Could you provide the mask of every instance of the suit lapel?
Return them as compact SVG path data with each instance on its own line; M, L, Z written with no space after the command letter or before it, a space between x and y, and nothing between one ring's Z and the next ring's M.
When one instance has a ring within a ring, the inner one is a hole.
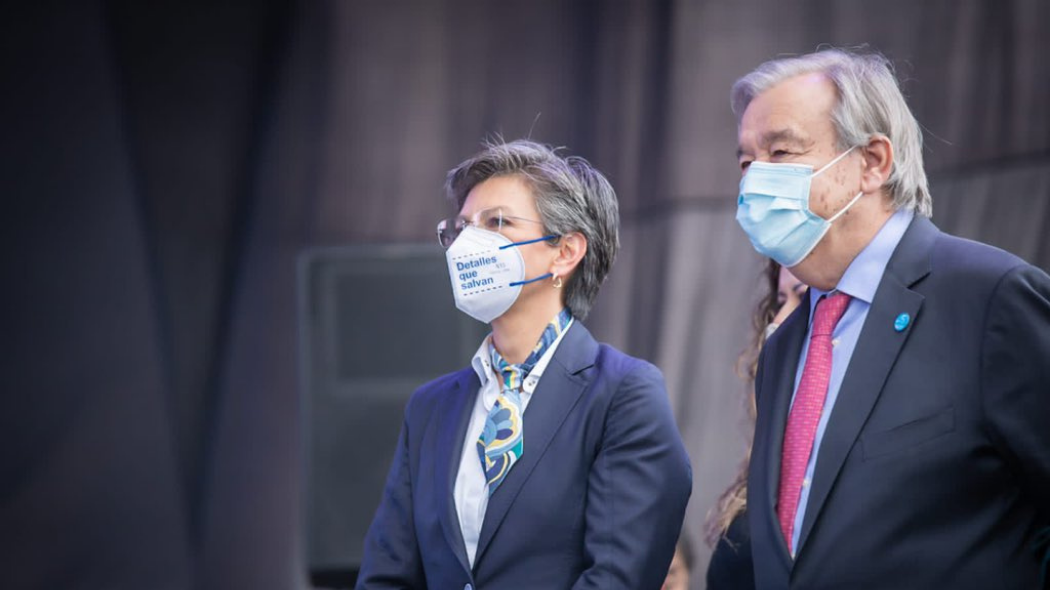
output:
M763 511L766 515L764 524L776 540L778 555L786 566L790 567L791 558L777 518L776 507L779 484L781 457L784 434L799 360L808 326L810 306L807 298L776 332L768 344L765 354L770 359L767 363L768 374L763 377L763 396L756 426L756 435L761 432L768 437L764 442L756 441L754 452L764 454L755 458L762 467L760 474L766 480L753 488L757 490L766 490L763 499Z
M437 453L437 490L444 505L440 511L440 518L446 539L465 571L470 572L469 563L454 500L454 487L461 460L465 435L476 397L480 388L480 381L472 368L463 371L450 392L448 398L451 403L446 412L442 413L441 422L438 428Z
M845 462L882 390L888 376L917 321L925 297L909 288L930 272L930 251L938 230L927 218L916 217L903 236L888 264L864 323L845 375L822 441L799 541L799 553L803 550L807 539ZM905 313L910 316L911 322L902 332L894 328L896 318Z
M575 321L561 341L537 386L523 416L523 454L494 493L490 497L479 538L475 562L475 568L480 563L494 536L525 483L543 457L553 438L591 380L582 372L593 365L597 355L598 344L579 321Z

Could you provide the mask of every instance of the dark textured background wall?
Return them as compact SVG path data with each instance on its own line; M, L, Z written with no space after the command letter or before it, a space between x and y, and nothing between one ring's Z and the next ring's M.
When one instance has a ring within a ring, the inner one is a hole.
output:
M0 574L5 588L291 588L304 584L299 550L301 482L295 264L298 253L315 246L430 241L434 221L446 213L439 193L444 172L494 133L564 145L607 171L621 197L624 250L588 324L599 337L662 366L695 469L695 488L686 526L695 537L713 500L730 479L743 450L742 387L731 366L744 343L760 262L732 220L736 187L735 126L726 98L731 81L770 56L811 51L820 44L871 44L894 60L926 135L937 222L945 229L1000 245L1050 269L1050 44L1050 5L1036 0L848 3L745 1L486 2L479 0L355 2L274 0L200 5L122 2L40 3L11 9L0 25L0 162L2 293L0 297Z

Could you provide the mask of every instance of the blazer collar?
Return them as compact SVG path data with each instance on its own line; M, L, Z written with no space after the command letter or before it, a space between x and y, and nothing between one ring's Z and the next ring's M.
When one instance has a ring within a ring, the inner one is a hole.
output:
M466 573L470 568L454 499L454 487L463 450L464 438L480 387L480 380L472 368L462 369L448 394L447 411L441 412L439 418L437 448L437 464L446 466L436 470L440 502L444 504L440 511L440 519L446 540Z
M940 232L926 217L915 217L902 238L888 264L864 323L840 389L840 393L820 446L820 457L815 470L807 508L800 533L797 556L801 556L807 539L848 456L880 395L887 378L918 319L925 297L911 288L931 272L931 249ZM912 319L905 330L897 331L894 320L906 313Z
M490 496L480 535L474 563L476 570L505 517L522 488L544 456L552 440L588 385L593 379L593 374L584 371L594 365L598 354L598 344L580 321L575 321L563 338L536 389L523 416L524 424L524 447L522 456L512 468L496 491Z

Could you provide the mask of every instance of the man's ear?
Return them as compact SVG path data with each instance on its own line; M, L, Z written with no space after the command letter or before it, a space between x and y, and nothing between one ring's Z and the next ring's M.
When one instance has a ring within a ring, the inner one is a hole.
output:
M557 277L568 278L572 274L587 252L587 239L580 233L574 232L561 236L556 247L557 253L551 264L549 272Z
M861 191L867 194L879 192L888 180L893 167L894 153L892 144L888 138L882 135L875 135L862 150L864 160L861 181Z

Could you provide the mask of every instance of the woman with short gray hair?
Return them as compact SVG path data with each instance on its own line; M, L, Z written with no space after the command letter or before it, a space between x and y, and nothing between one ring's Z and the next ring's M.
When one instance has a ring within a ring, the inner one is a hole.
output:
M461 210L471 189L492 177L514 175L524 180L531 188L545 233L557 236L579 233L587 240L587 250L576 273L565 284L565 304L576 318L585 319L612 264L620 247L618 234L619 218L617 199L614 190L606 178L582 158L571 156L563 158L548 146L525 140L508 143L489 143L486 149L449 172L446 182L446 196L457 211ZM559 243L557 237L547 243L553 248Z
M579 321L586 317L619 249L617 196L606 178L582 158L561 155L550 147L530 141L492 142L448 173L445 191L457 214L438 224L438 238L445 249L456 307L492 328L467 368L425 384L411 398L384 496L368 533L358 588L546 588L659 589L672 558L691 488L691 468L669 407L662 375L656 367L596 341Z

